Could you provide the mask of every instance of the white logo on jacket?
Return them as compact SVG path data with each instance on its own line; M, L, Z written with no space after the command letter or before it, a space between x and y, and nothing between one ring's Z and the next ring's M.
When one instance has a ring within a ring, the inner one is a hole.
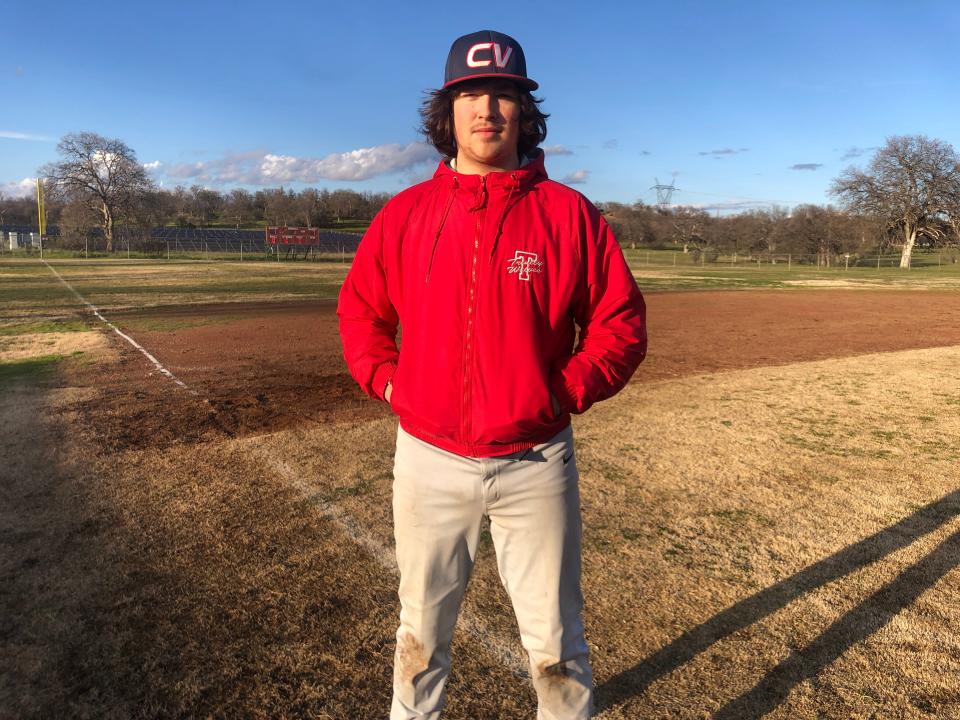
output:
M508 261L508 266L507 270L508 274L514 273L518 274L518 279L528 281L531 279L531 273L541 273L543 268L543 262L538 260L538 255L535 253L517 250L514 257Z

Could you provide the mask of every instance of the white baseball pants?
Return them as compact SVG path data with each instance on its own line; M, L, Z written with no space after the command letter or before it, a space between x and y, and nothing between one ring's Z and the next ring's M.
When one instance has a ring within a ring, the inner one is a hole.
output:
M511 599L538 699L538 720L577 720L590 717L592 708L592 675L581 617L581 532L578 479L570 427L547 442L524 452L493 458L471 458L449 453L399 430L394 468L393 507L397 559L399 564L401 609L394 666L394 689L390 720L439 719L450 667L449 649L460 605L475 560L483 515L488 515L500 577Z

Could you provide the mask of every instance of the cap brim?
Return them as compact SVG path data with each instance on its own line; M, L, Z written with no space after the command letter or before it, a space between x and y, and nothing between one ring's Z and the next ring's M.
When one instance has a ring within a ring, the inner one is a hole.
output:
M511 80L529 90L535 90L539 87L538 83L526 77L504 73L480 73L478 74L460 77L445 83L442 89L446 89L463 82L476 79L489 78Z

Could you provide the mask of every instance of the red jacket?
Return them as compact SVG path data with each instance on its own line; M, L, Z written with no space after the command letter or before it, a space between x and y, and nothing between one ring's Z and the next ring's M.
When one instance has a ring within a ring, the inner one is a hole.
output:
M367 394L383 399L386 384L392 381L391 405L405 431L425 441L463 456L482 457L513 453L548 440L570 423L569 413L578 413L621 390L644 357L646 349L645 304L616 240L596 208L578 192L546 178L542 155L518 170L477 175L458 174L442 162L432 179L397 194L376 216L362 241L339 296L338 312L346 362L353 377ZM551 391L561 404L559 416L552 411ZM403 326L400 350L396 342L398 325Z

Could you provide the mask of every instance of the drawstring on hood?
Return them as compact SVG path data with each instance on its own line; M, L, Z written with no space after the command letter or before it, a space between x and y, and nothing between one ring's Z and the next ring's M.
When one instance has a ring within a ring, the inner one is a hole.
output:
M459 186L458 178L454 175L452 185L446 201L445 205L434 239L429 260L425 282L429 283L433 262L440 236L442 231Z
M492 262L499 238L500 238L507 213L509 211L514 195L519 188L520 184L517 172L512 172L511 177L512 181L505 204L501 210L497 225L497 229L492 244L491 242L490 261Z
M481 176L479 189L476 195L475 202L473 206L469 208L469 212L474 212L484 207L488 198L485 176Z

